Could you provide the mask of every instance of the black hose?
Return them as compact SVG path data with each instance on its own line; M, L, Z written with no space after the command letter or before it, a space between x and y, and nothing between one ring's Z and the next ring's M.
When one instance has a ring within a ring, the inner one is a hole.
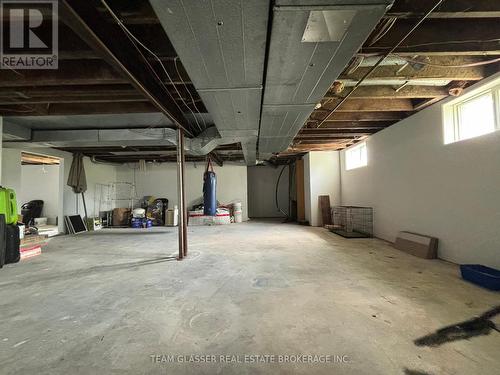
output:
M278 177L276 185L275 194L275 201L276 207L288 220L289 216L289 215L282 210L279 206L278 199L278 195L279 183L283 173L285 169L288 165L284 165Z

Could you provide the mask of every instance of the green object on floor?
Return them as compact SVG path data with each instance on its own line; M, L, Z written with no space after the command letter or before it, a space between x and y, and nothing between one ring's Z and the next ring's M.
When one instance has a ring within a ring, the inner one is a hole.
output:
M18 215L16 198L16 194L14 190L8 188L0 187L0 214L4 214L5 218L6 224L16 224L18 220Z

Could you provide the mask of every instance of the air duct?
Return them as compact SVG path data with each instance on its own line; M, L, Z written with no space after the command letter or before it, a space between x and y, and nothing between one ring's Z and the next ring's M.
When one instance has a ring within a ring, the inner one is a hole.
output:
M211 115L219 133L222 138L232 138L241 143L247 164L252 165L256 162L256 144L259 126L268 18L269 10L269 0L236 1L218 0L207 1L193 0L150 0L151 4L207 109Z
M272 154L286 150L308 117L369 35L391 4L393 0L329 0L277 0L273 12L273 20L268 59L259 137L259 159L269 158Z
M30 139L23 142L4 142L8 148L10 144L15 147L62 147L66 148L77 147L103 147L156 146L172 146L177 145L177 130L169 128L151 128L149 129L111 129L89 130L32 130ZM248 143L253 141L255 137L229 136L221 137L215 127L210 127L198 136L194 138L185 138L185 150L191 155L206 155L221 145L230 144L241 142L243 150Z
M313 110L374 28L393 0L276 0L272 13L273 17L270 36L268 29L270 0L237 1L217 0L206 1L194 0L149 0L152 6L212 118L222 138L235 138L241 142L247 164L255 164L257 143L261 160L286 149Z

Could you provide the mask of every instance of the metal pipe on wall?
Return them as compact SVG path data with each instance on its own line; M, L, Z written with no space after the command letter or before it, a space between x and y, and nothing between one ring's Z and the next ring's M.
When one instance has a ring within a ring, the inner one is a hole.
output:
M181 260L187 256L187 211L185 205L185 191L184 187L185 175L185 166L184 143L184 137L183 130L179 128L177 131L177 136L178 140L177 145L177 164L178 186L179 217L178 232L178 237L179 251L178 260Z

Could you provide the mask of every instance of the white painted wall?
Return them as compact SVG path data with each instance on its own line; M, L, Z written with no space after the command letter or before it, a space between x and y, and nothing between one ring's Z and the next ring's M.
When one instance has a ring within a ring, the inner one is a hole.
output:
M271 166L253 166L248 168L248 195L249 217L254 218L262 218L285 217L276 207L276 184L280 173L283 167L276 168ZM280 208L287 214L289 210L289 168L286 166L280 181L278 192L278 199Z
M443 141L442 103L438 103L368 138L368 167L345 171L345 152L341 152L342 166L342 204L372 206L374 210L374 231L376 236L393 242L398 231L406 230L439 237L439 257L457 263L480 263L500 269L500 131L472 139L446 145Z
M68 215L80 214L84 217L84 212L81 195L76 195L69 186L66 185L72 160L72 154L67 152L46 148L20 149L8 148L4 148L2 160L2 178L4 185L14 189L18 195L22 188L21 152L24 151L60 158L60 162L58 184L58 215L59 219L58 226L60 232L64 232L64 221L62 217ZM86 171L88 191L85 194L89 217L97 214L97 204L94 204L98 197L95 193L95 187L96 183L110 183L116 181L117 175L117 167L113 165L104 165L92 163L89 158L84 158L84 163ZM20 205L22 197L17 201Z
M17 192L17 201L19 208L19 213L22 204L32 200L43 200L44 204L42 212L42 217L47 217L50 224L55 224L59 213L59 165L21 165L21 188Z
M178 204L177 189L177 167L176 163L163 163L161 164L147 164L147 171L143 172L126 166L118 167L117 172L117 180L125 182L135 182L138 197L142 197L148 195L152 195L158 198L165 198L169 199L169 208ZM243 220L248 220L247 187L247 166L240 164L234 164L224 163L224 167L213 166L217 177L217 199L222 204L232 203L238 201L242 202L243 214ZM205 170L205 163L186 163L185 176L186 199L189 209L194 204L202 202L203 188L203 174Z
M305 219L311 226L311 179L310 152L303 156L304 164L304 199L305 215Z
M89 158L84 158L88 189L85 194L88 212L89 216L97 215L99 197L96 191L96 183L107 184L118 181L137 183L137 196L151 195L168 198L171 207L177 204L177 172L175 163L166 163L155 165L148 164L146 173L134 170L126 166L119 166L92 163ZM18 195L22 188L21 151L36 153L61 158L58 183L59 189L58 199L59 203L59 210L57 216L62 217L66 215L84 214L81 195L76 195L66 184L72 160L72 154L65 152L47 148L23 149L5 148L2 160L4 185L15 189ZM217 177L217 199L222 203L242 202L244 220L248 220L247 187L247 169L245 165L225 163L223 167L214 167ZM201 202L203 176L205 165L201 163L186 163L186 196L188 205L191 206L200 200ZM126 202L113 202L112 206L101 207L102 210L122 206L127 206ZM64 232L64 225L63 220L59 220L59 230ZM19 203L24 199L21 195Z
M85 193L85 198L89 217L99 216L99 190L95 184L109 184L118 181L117 176L118 166L107 164L97 164L92 162L89 158L85 157L84 162L87 180L87 190ZM101 211L110 210L118 206L115 202L111 201L106 204L104 202L101 206ZM76 211L83 216L84 212L81 194L78 197L78 206ZM68 159L68 175L72 159ZM70 194L75 195L69 186ZM64 184L66 184L67 176L65 178Z
M3 187L10 188L18 193L21 188L21 150L13 149L3 148L1 157L2 159L1 166L2 164L2 179L1 177Z
M318 226L322 225L321 211L319 206L318 197L321 195L329 195L331 206L339 205L341 201L339 158L339 153L336 151L317 151L306 154L304 158L304 179L305 201L305 217L311 226Z

